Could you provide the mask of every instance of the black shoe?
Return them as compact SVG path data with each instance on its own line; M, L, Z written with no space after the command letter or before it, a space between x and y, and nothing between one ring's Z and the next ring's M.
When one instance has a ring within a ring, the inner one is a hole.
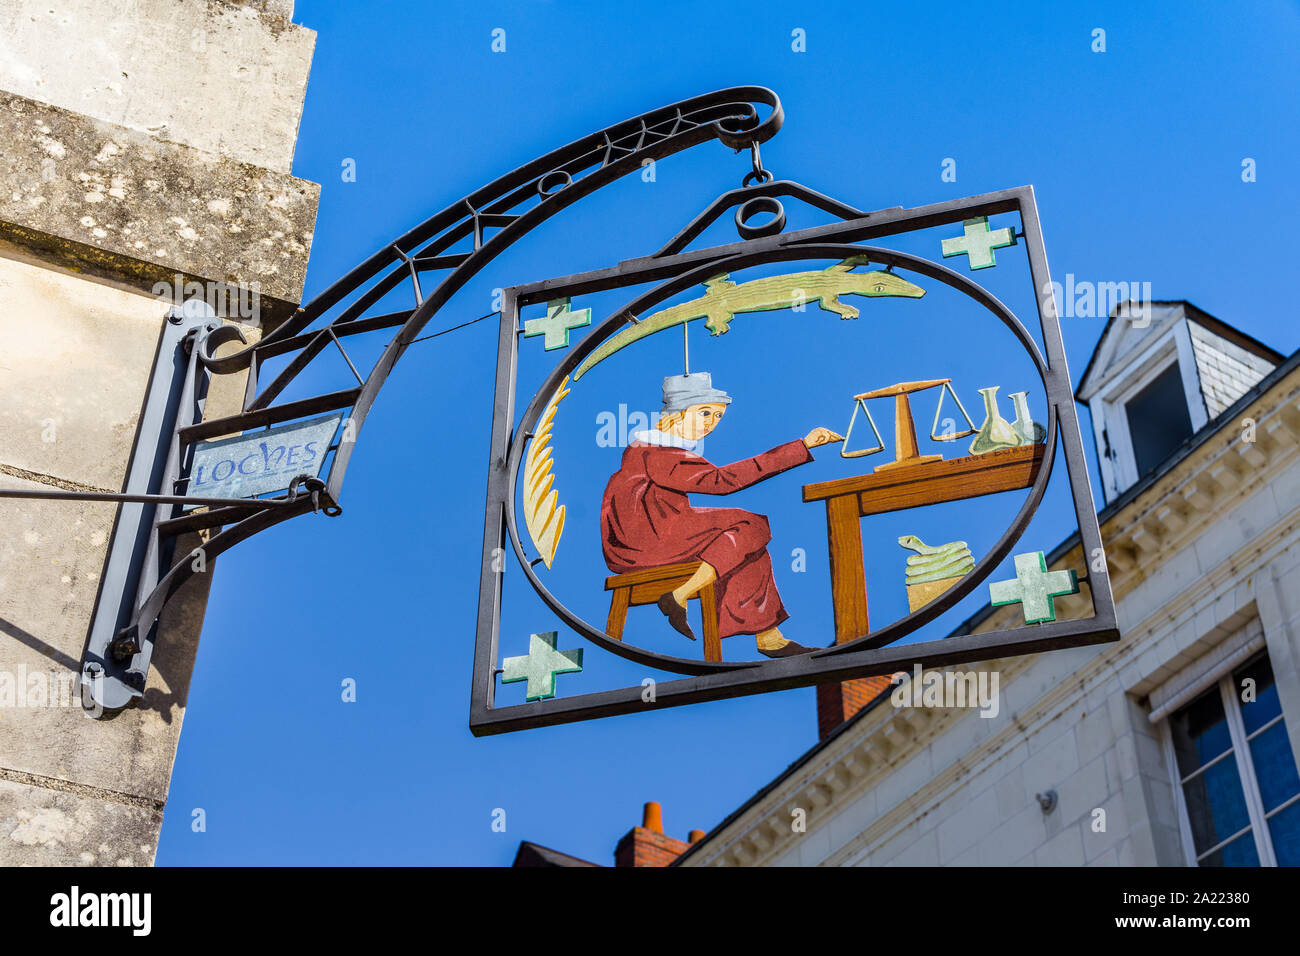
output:
M693 641L696 639L688 620L686 608L679 604L671 591L661 596L657 602L657 606L666 617L673 628Z
M789 640L786 644L779 648L772 650L766 650L758 648L759 652L768 658L775 659L791 657L797 656L817 650L817 648L809 648Z

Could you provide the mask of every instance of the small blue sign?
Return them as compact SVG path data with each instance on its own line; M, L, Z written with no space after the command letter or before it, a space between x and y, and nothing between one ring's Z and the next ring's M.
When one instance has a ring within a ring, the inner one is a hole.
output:
M339 414L223 439L196 443L185 496L233 498L243 498L287 490L293 479L300 476L318 478L327 450L343 416Z

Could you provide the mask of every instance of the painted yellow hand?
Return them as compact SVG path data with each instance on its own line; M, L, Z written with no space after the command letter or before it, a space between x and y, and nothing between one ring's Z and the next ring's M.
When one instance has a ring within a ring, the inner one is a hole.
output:
M818 427L811 430L803 440L807 448L811 449L826 444L836 442L843 441L843 436L827 428L822 427Z

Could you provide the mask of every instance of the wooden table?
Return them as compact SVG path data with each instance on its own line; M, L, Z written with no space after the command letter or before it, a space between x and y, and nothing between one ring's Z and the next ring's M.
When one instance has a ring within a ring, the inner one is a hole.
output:
M851 641L870 633L860 518L867 516L1031 487L1041 465L1045 446L1039 443L978 455L883 470L867 475L803 485L803 502L825 501L836 643Z

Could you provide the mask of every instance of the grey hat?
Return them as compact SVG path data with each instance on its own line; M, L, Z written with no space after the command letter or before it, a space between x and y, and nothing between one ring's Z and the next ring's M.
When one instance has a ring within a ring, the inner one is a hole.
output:
M730 404L732 400L723 390L712 388L711 375L707 372L698 372L681 375L668 376L663 379L663 412L668 413L682 411L693 405L704 404Z

